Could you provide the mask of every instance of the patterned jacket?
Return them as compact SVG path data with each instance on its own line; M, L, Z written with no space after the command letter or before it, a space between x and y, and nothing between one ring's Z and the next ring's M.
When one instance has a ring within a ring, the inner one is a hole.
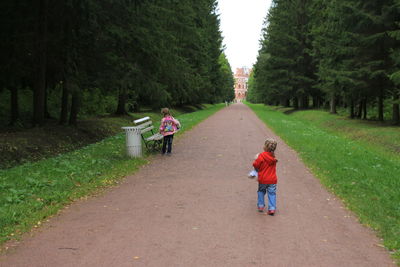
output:
M167 116L163 118L162 118L159 130L162 135L165 136L171 135L175 133L179 130L180 126L180 122L173 117L171 116Z

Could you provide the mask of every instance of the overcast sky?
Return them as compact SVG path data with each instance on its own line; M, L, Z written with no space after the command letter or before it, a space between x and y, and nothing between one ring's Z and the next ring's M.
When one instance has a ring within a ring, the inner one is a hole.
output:
M238 68L243 66L250 67L256 62L259 48L259 41L261 37L261 29L271 3L271 0L218 0L222 34L224 38L223 42L226 47L225 51L233 72Z

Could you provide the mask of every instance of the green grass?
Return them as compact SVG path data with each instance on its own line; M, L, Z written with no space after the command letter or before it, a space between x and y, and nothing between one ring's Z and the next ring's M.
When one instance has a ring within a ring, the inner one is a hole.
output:
M328 189L341 198L347 207L353 211L359 218L360 222L376 230L378 235L383 238L385 246L398 261L400 261L400 157L399 153L400 127L391 127L375 123L364 123L343 118L320 111L300 111L287 115L283 113L284 109L278 109L262 105L247 103L264 122L291 147L295 149L306 164Z
M150 154L146 154L144 158L137 158L133 159L126 156L125 149L125 137L124 132L104 140L75 151L51 158L32 163L27 163L20 166L0 171L0 244L13 237L17 238L23 233L40 224L46 218L56 213L65 205L75 200L100 191L104 187L115 185L123 177L136 171L139 167L148 162ZM177 135L181 134L224 107L223 103L215 105L206 105L203 110L182 114L177 111L172 111L182 124L183 128ZM152 117L153 121L157 121L162 117L158 114L152 113L139 114L142 117L148 115Z
M157 111L153 111L148 108L142 107L143 112L120 116L116 116L112 114L105 114L87 117L80 116L77 127L60 125L56 119L47 119L45 125L39 127L27 128L22 125L8 127L0 127L0 169L8 169L29 162L34 162L76 150L88 145L98 142L106 138L113 136L122 131L120 127L131 125L133 120L149 114L156 121L160 120L161 114ZM171 110L176 117L182 114L196 111L204 108L200 105L196 106L186 106Z
M326 129L333 133L350 138L362 142L370 148L375 150L379 153L383 153L395 157L400 155L400 126L393 126L390 122L384 123L373 121L355 120L357 119L352 120L344 116L339 116L330 114L327 112L319 110L306 110L292 113L291 116L298 119L312 122L313 125Z

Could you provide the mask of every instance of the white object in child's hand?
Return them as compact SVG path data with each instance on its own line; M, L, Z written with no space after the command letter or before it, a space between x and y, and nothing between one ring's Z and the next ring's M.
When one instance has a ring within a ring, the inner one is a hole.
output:
M258 175L257 171L253 169L253 170L249 172L248 177L250 178L254 178L258 176Z

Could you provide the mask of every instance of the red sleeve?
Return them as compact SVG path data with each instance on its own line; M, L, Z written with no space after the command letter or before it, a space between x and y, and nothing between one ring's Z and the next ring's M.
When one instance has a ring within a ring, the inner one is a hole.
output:
M262 164L263 160L262 156L261 158L261 153L253 163L253 167L259 170Z

